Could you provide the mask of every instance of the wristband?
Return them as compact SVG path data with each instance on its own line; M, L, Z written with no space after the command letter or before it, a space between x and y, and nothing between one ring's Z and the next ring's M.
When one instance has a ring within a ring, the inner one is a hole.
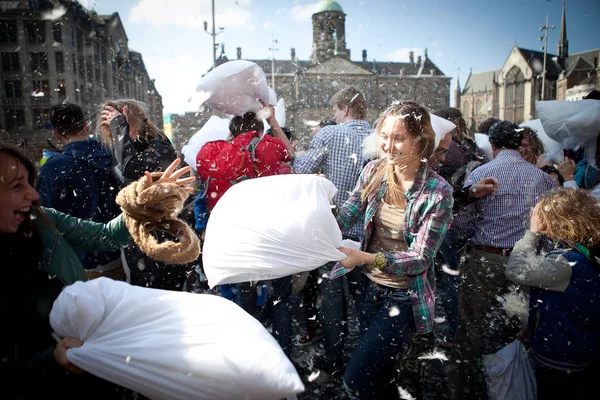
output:
M381 270L385 268L387 266L387 262L385 257L383 253L379 252L375 254L375 260L372 264L373 268Z

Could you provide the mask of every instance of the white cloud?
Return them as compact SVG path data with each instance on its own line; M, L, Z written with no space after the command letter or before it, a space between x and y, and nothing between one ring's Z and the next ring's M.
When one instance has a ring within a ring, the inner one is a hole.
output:
M187 102L194 95L197 84L200 79L202 74L206 70L200 66L208 64L212 61L205 59L205 55L186 53L172 58L164 57L158 57L152 60L153 64L153 68L156 72L152 76L156 78L157 89L163 98L163 104L165 104L165 113L181 113L187 111L198 110L197 105Z
M207 1L189 0L178 0L176 6L169 2L162 0L139 0L132 8L128 17L130 22L139 23L149 23L156 27L172 25L201 30L204 30L203 21L208 21L208 30L212 29L212 17L211 2ZM215 6L215 21L217 26L235 25L237 27L249 26L252 14L250 6L252 0L220 0Z
M414 51L415 61L419 55L423 56L423 49L417 48L400 48L386 55L386 60L394 62L409 62L409 55L410 51Z
M430 39L429 42L430 46L433 47L437 47L439 46L439 42L434 39Z
M316 2L309 4L301 5L297 5L291 8L288 14L290 18L294 20L306 22L306 21L310 21L320 2Z

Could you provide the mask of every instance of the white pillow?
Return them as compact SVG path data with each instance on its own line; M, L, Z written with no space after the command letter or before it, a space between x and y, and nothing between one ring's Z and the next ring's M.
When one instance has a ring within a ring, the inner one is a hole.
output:
M265 73L257 64L246 60L235 60L222 64L211 71L202 78L197 87L197 96L205 106L229 115L242 115L248 111L258 112L262 107L257 99L261 99L264 103L275 106L277 102L276 93L268 86Z
M340 261L346 256L336 249L342 245L342 234L331 211L330 202L337 190L331 181L315 175L295 175L291 174L256 178L233 185L218 202L209 217L203 249L203 266L210 287L221 284L273 279L312 270L331 261Z
M152 399L280 399L303 391L304 387L295 369L271 335L260 323L232 302L218 296L169 291L139 287L105 278L99 278L86 282L78 282L64 289L54 304L50 317L51 326L59 335L76 337L84 342L83 347L68 349L67 356L72 363L90 373L136 391Z
M198 153L204 144L218 140L226 140L229 135L229 128L230 120L218 117L213 115L203 126L203 127L190 138L187 144L183 146L181 151L187 164L195 170L197 170L196 159Z

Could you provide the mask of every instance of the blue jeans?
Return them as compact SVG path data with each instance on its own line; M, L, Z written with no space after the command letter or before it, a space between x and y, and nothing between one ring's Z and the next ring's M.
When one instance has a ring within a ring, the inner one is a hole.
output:
M411 303L408 294L403 290L387 288L371 284L365 291L361 312L361 332L359 344L353 353L346 369L344 377L344 385L350 398L367 399L398 399L398 390L395 383L397 358L402 351L403 347L409 344L416 331Z
M292 275L272 280L273 295L269 300L273 306L272 329L272 334L284 352L289 358L291 354L292 344L292 306L290 297L292 290Z
M273 336L281 347L285 354L289 357L291 353L292 331L292 306L290 297L292 289L292 276L287 276L270 281L273 290L273 294L268 300L272 303L263 307L272 307L272 332ZM258 309L257 304L257 292L256 283L245 282L238 284L239 292L238 290L237 302L244 310L256 318Z
M441 270L440 263L446 265L452 270L459 270L460 266L460 257L465 243L459 239L454 231L449 230L446 234L436 257L436 270L437 280L436 284L437 292L436 294L444 309L449 329L448 333L450 340L453 340L458 324L458 299L459 287L461 283L461 275L451 275Z
M318 269L320 282L319 286L319 290L322 297L322 301L319 313L319 317L323 330L323 334L325 357L325 367L328 372L341 371L343 368L343 363L344 337L347 332L347 299L345 295L343 283L345 279L348 284L349 291L355 301L355 305L358 313L359 307L359 296L364 290L364 283L365 277L362 273L360 267L356 267L349 273L342 277L332 280L327 277L323 277L323 275L329 276L335 262L324 265Z

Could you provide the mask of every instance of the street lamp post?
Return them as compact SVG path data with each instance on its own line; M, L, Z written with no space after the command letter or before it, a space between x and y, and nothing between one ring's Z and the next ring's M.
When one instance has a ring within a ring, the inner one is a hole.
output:
M214 0L212 0L212 33L208 32L208 25L207 21L204 21L204 28L205 32L212 36L213 56L213 64L212 69L216 68L216 51L217 45L216 40L216 36L221 33L224 29L223 27L219 27L219 32L216 32L215 19L215 11Z
M268 49L272 52L271 78L272 82L271 86L274 91L275 91L275 56L274 52L279 50L274 45L278 43L277 39L274 39L274 37L272 34L272 47Z
M547 48L548 34L550 29L555 29L555 25L549 26L548 18L548 13L546 19L546 24L542 27L540 27L539 31L543 31L544 33L539 39L540 41L544 41L544 45L541 47L544 52L543 58L542 77L541 100L543 101L545 98L545 86L546 70Z

